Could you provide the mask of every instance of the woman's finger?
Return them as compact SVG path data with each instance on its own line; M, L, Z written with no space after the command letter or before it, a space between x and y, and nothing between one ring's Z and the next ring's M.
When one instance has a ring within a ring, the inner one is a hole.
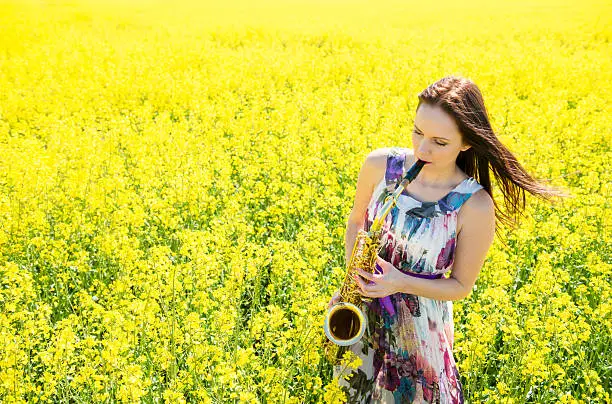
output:
M361 284L364 282L356 275L353 275L353 277L357 285L357 289L360 294L363 294L364 292L365 285Z
M373 278L372 274L369 273L360 268L357 268L357 270L358 274L364 278L369 280L373 280Z

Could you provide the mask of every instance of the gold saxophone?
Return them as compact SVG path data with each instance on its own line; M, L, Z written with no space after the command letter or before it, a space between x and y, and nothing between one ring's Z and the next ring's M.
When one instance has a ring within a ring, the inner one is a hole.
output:
M324 341L324 352L328 360L335 363L341 359L348 346L353 345L361 339L367 327L367 319L364 313L358 306L363 301L369 301L373 299L362 296L358 291L356 281L352 278L355 273L357 267L374 274L376 258L381 248L381 239L382 227L388 214L407 185L414 180L425 164L422 160L417 160L404 176L400 184L392 194L388 196L373 221L368 232L360 229L357 234L348 265L345 278L340 290L340 301L331 307L326 314L324 324L324 330L328 340ZM392 314L393 309L389 297L381 298L382 305Z

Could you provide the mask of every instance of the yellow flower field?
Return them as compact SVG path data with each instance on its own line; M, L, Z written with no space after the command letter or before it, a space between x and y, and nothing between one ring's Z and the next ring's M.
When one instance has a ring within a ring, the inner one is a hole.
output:
M343 401L330 365L322 355L323 321L327 303L344 278L344 233L360 166L371 149L393 146L409 147L418 92L449 73L472 78L482 90L495 132L534 176L569 190L573 196L554 206L529 197L526 217L515 230L505 232L507 245L496 239L470 297L455 302L456 356L467 402L507 403L603 403L612 401L612 341L611 120L610 5L608 1L424 2L339 0L237 1L38 1L0 0L0 402L338 403Z

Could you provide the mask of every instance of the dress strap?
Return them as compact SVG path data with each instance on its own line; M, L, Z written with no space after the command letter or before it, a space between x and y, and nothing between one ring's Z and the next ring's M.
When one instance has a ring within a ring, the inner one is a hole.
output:
M484 187L477 182L473 177L469 177L460 184L452 191L439 201L439 207L443 212L456 211L470 198L472 194L484 188Z
M392 147L389 151L387 158L385 177L386 187L389 189L395 189L397 185L403 174L406 155L405 151L398 147Z

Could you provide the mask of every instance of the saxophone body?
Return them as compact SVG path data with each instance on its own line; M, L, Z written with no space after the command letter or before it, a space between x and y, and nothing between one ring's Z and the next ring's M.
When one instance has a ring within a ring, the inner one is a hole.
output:
M328 360L335 363L339 361L347 348L360 340L364 334L367 327L367 318L361 306L362 302L369 302L373 299L362 296L359 292L357 284L353 277L358 267L368 272L374 273L376 260L381 247L381 236L384 220L395 204L407 184L413 181L426 163L418 159L407 172L396 190L386 199L367 232L362 229L358 231L354 244L344 280L339 292L341 299L327 311L324 322L324 331L328 339L324 343L324 352ZM381 299L382 306L391 314L395 314L389 296Z

